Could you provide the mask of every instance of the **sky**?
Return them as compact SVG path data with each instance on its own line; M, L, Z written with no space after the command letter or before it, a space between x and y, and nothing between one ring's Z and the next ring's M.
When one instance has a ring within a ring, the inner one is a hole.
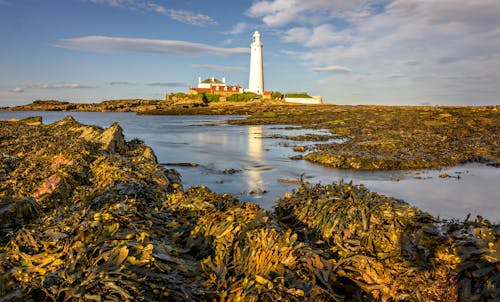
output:
M170 0L0 0L0 106L26 104L38 99L53 99L77 102L95 102L113 99L163 99L166 93L187 91L188 87L197 85L198 78L225 77L228 84L248 87L249 56L251 37L255 29L261 32L263 44L265 90L285 92L307 92L312 95L321 95L326 103L341 104L429 105L500 105L500 0L494 0L255 0L251 1L197 0L176 1Z

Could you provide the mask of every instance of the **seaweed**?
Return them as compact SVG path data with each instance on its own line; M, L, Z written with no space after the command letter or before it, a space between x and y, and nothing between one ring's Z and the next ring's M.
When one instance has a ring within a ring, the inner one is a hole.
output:
M500 121L498 117L498 106L482 107L407 107L385 106L277 106L272 110L277 115L271 119L264 113L255 113L243 120L232 120L228 123L241 125L264 124L294 125L315 129L327 129L338 138L349 138L341 142L319 144L310 146L309 153L304 156L306 160L333 168L369 170L398 170L447 167L467 162L482 162L494 165L500 157ZM305 140L317 141L317 137L305 138Z
M0 121L0 153L2 157L0 189L0 301L11 301L315 301L483 301L499 299L500 227L479 217L472 221L442 221L399 200L374 193L363 187L341 182L325 186L304 184L278 201L274 211L266 211L254 204L242 202L228 194L215 194L205 187L183 188L177 171L163 168L150 148L138 140L125 141L120 126L114 123L107 129L83 125L70 118L44 126L39 119L11 122Z

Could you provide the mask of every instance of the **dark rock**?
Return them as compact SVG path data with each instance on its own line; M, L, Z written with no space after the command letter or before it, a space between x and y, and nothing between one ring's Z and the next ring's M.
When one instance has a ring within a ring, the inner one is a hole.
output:
M226 169L222 171L223 174L232 175L230 174L235 174L240 172L242 171L237 169L231 168L227 169Z

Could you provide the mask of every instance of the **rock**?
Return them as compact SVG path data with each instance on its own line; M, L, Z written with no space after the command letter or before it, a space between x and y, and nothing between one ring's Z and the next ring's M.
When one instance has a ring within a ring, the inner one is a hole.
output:
M303 152L307 151L307 147L305 146L296 146L291 149L294 151L299 152Z
M279 178L278 177L277 182L283 183L294 184L301 184L304 182L301 180L291 179Z
M151 160L155 162L157 162L157 158L152 148L148 146L146 146L143 151L142 156L146 158L147 159Z
M107 151L115 152L120 153L125 147L125 142L122 128L115 122L100 135L98 139L102 144L102 148Z
M172 166L189 167L197 167L200 165L196 163L163 163L161 165L168 166Z
M36 116L34 117L30 117L19 120L18 121L19 123L23 123L29 125L41 125L42 123L42 117L40 116Z
M241 172L241 170L230 168L229 169L225 169L221 172L224 174L231 175L231 174L235 174Z
M204 187L182 189L179 172L163 169L140 140L122 141L119 127L101 128L82 125L70 118L50 125L34 125L0 121L1 178L0 183L0 301L66 300L147 301L257 301L261 299L272 301L489 301L495 300L500 285L498 276L500 241L500 227L480 218L466 222L440 220L399 200L374 193L363 187L341 182L325 186L304 184L300 181L286 180L282 182L303 184L278 202L273 212L266 211L252 203L241 202L229 194L216 194ZM265 189L252 192L264 194Z

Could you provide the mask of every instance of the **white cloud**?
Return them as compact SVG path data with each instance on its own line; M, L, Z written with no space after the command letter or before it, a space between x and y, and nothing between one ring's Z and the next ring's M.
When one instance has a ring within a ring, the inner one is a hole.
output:
M311 68L311 71L316 72L324 72L343 73L349 73L353 71L349 68L344 66L336 65L331 65L333 66L315 67Z
M460 64L465 68L475 68L480 65L485 66L486 62L500 52L500 18L495 17L500 14L500 2L496 0L481 0L457 4L457 0L442 0L437 3L432 1L414 0L393 0L383 10L355 20L344 17L349 24L347 28L337 32L333 22L317 25L293 27L283 32L283 42L298 43L310 49L306 51L295 50L289 53L309 64L315 66L335 65L341 62L350 65L354 60L364 68L382 67L381 72L400 64L410 72L415 72L415 68L429 68L428 72L438 72L437 62L443 69L445 65L451 67ZM319 0L306 2L305 6L318 8L322 6L331 10L337 4ZM359 1L360 7L352 9L352 12L359 11L367 4ZM456 69L456 72L467 72L467 70Z
M324 24L310 29L305 27L296 27L292 28L285 32L283 36L283 42L293 42L302 44L307 47L319 47L331 45L340 43L344 43L349 40L344 34L340 32L336 32L333 26L329 24Z
M184 10L175 9L167 8L161 5L159 5L151 1L137 0L82 0L92 3L100 5L105 5L118 8L124 8L133 10L152 11L166 16L174 20L187 24L198 26L204 26L218 24L214 19L207 15L190 11Z
M280 27L292 23L304 23L315 24L319 21L333 17L341 17L358 18L366 15L370 2L374 2L374 0L352 0L348 1L342 0L311 0L307 1L293 0L267 0L254 2L247 12L248 16L260 18L267 25L273 27Z
M11 90L11 92L18 93L23 93L24 91L25 90L21 87L15 87L15 88Z
M313 72L324 72L325 82L335 81L336 85L320 86L324 93L337 93L349 96L351 90L364 91L370 99L373 95L394 99L403 97L409 100L426 99L437 99L445 95L454 102L466 102L472 100L479 102L493 102L500 89L497 84L500 80L500 0L459 1L455 0L358 0L352 1L330 0L291 1L281 0L262 0L253 3L246 15L259 19L274 30L284 43L295 43L281 52L300 61ZM336 77L328 72L338 72L333 66L347 66L356 72L344 77Z
M489 27L493 24L499 24L500 4L497 0L482 0L470 1L462 3L455 0L426 1L418 0L395 0L388 6L388 10L392 13L401 17L405 17L418 18L427 23L432 24L441 24L460 23L475 27L485 25Z
M26 89L46 89L50 90L69 89L79 89L94 88L91 86L89 86L76 83L71 83L60 82L56 83L31 83L15 87L15 88L10 91L16 93L21 93L25 92Z
M247 12L247 15L254 17L261 17L264 23L269 26L282 26L287 24L294 20L299 13L304 10L299 0L274 0L272 1L259 1L254 3Z
M206 54L215 55L230 55L249 54L249 48L229 48L217 47L205 44L195 43L186 41L170 40L159 40L136 38L125 38L101 36L87 36L61 40L55 47L86 51L97 52L127 51L132 52L155 53L171 55L193 56Z
M162 13L167 16L174 20L187 24L198 26L214 25L218 23L210 17L206 15L185 10L164 9Z
M146 84L147 86L160 87L187 87L188 85L189 84L178 82L154 82L156 83L152 83Z
M60 82L58 83L33 83L24 85L24 88L35 89L78 89L93 88L90 86L84 85L76 83L68 83Z
M224 32L224 34L229 35L234 35L242 33L248 30L250 26L249 24L242 22L238 22L233 28L229 30Z
M96 4L104 4L116 7L122 6L132 1L122 0L87 0L87 2L90 2Z
M108 83L107 84L107 85L114 86L134 86L137 84L126 81L113 81Z
M210 70L221 71L247 71L248 69L249 68L238 66L224 66L220 65L202 64L193 64L192 67L197 68Z
M306 44L309 39L311 34L311 30L309 28L301 27L294 27L285 32L282 38L283 42L294 43Z

